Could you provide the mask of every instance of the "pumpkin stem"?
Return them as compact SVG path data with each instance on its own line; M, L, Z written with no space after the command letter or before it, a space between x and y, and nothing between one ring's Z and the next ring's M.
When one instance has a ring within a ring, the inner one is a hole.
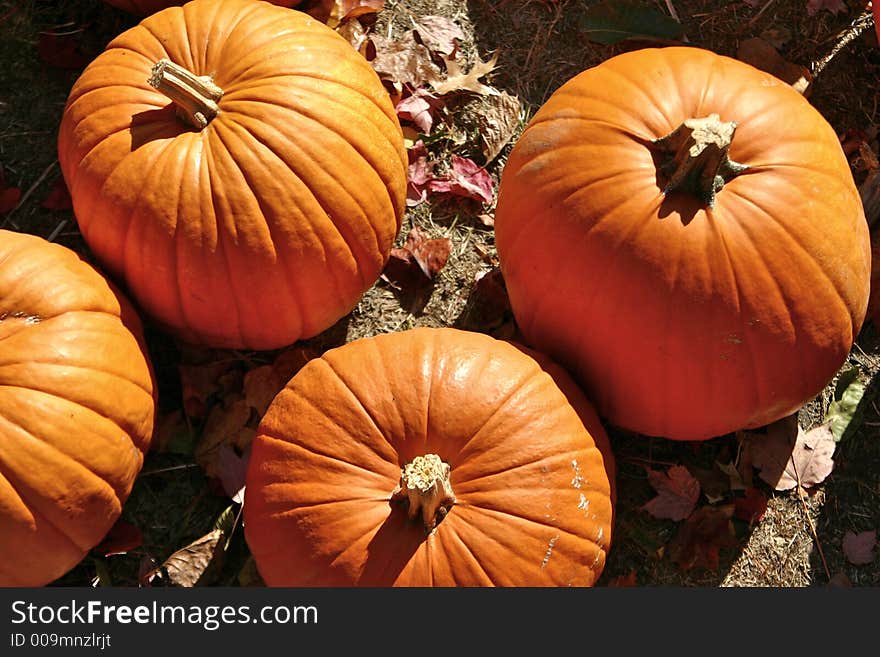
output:
M748 168L729 159L728 153L736 128L736 122L722 122L717 113L698 119L687 119L673 133L652 142L670 158L660 164L660 169L667 177L668 181L663 191L665 195L673 191L684 191L693 194L710 208L714 206L715 196L727 182Z
M449 478L451 467L435 454L428 454L416 458L402 468L400 482L391 494L391 501L407 499L409 504L408 515L411 520L420 514L426 530L430 532L436 526L438 514L441 520L456 501Z
M189 125L199 130L203 129L219 112L218 102L223 94L223 90L215 84L209 76L197 76L183 67L163 58L153 66L148 83L173 101L177 107L178 116Z

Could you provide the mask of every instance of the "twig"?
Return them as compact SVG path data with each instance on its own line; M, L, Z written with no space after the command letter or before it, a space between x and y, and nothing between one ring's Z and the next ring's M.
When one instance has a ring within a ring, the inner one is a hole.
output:
M797 484L797 492L815 544L819 553L827 579L830 581L831 577L823 549L816 530L805 501L800 477L795 459L791 459Z
M775 0L768 0L756 14L749 20L748 25L750 28L754 24L767 9L772 5Z
M189 464L184 464L180 465L148 470L141 472L141 476L145 476L175 471L196 468L200 466L196 463L191 463Z
M24 204L27 200L49 175L58 163L57 158L45 169L39 177L28 189L21 197L17 205L7 214L2 223L0 223L0 228L5 227L10 221L12 217Z
M814 78L818 76L821 72L837 54L841 50L858 37L869 27L873 26L873 17L872 10L868 8L850 24L848 28L836 36L836 42L830 53L823 58L812 64L811 69Z
M59 223L53 230L50 234L46 239L48 242L52 242L56 239L68 222L68 219L62 219Z
M681 21L678 16L676 11L672 3L672 0L665 0L666 6L672 18L681 24Z

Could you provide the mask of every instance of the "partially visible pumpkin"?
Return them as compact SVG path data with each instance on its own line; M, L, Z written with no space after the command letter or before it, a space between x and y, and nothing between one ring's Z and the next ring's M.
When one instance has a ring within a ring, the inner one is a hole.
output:
M114 39L75 82L64 110L58 138L59 158L81 233L103 268L119 279L146 313L181 340L225 348L274 349L322 332L352 310L362 295L379 277L401 224L406 192L406 157L401 128L387 92L370 64L333 30L303 13L256 0L197 0L155 13Z
M272 402L253 441L244 501L245 536L261 576L271 586L519 586L592 585L601 574L611 542L614 490L614 461L606 435L589 402L562 369L540 355L484 335L450 328L421 328L358 340L331 350L302 368Z
M700 440L770 423L793 412L822 390L845 360L865 318L870 274L869 234L859 195L835 131L815 108L787 84L740 61L692 46L639 49L609 59L564 83L535 114L509 156L502 175L495 217L496 246L514 314L526 341L572 369L599 411L611 423L642 434L685 440Z
M100 273L67 248L28 234L0 230L0 586L42 586L58 578L77 564L103 538L119 516L141 466L153 434L156 392L151 365L144 345L140 321L128 302Z
M180 6L185 4L185 0L103 0L108 4L138 16L146 16L166 8L173 6ZM279 6L293 8L301 4L303 0L266 0L266 1Z

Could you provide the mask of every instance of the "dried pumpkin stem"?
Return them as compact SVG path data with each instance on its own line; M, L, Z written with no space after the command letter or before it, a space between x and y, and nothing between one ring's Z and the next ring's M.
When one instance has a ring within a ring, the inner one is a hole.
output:
M437 454L428 454L415 458L402 468L400 482L391 495L391 501L407 500L409 504L408 515L411 520L420 515L427 531L434 530L439 516L441 520L456 501L449 478L451 469Z
M173 101L177 107L178 116L189 125L199 130L203 129L219 112L218 102L223 94L223 90L215 84L209 76L197 76L185 68L167 59L162 59L153 66L148 83Z
M748 168L729 159L728 153L736 128L736 122L723 122L716 113L705 117L685 120L677 129L668 135L652 142L669 158L660 165L661 170L667 177L664 194L676 191L684 191L694 195L710 208L714 206L715 196L727 182Z

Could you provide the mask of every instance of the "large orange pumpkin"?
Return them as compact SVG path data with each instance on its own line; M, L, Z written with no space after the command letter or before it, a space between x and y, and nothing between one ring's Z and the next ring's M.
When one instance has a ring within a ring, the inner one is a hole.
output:
M77 564L102 539L119 516L141 466L152 437L155 407L155 388L149 359L143 344L140 321L129 304L102 275L69 249L32 235L0 230L0 586L42 586L56 579Z
M378 279L400 227L405 198L406 158L401 129L387 91L368 62L337 33L303 13L256 0L196 0L161 11L114 39L75 82L64 111L58 139L60 161L81 233L104 268L124 282L136 302L161 325L185 341L230 348L272 349L322 332L354 308L363 292Z
M689 46L632 51L612 58L568 80L538 111L513 149L502 174L495 223L498 253L514 313L526 341L572 369L602 416L618 426L648 435L697 440L766 424L793 412L822 389L843 363L864 320L869 288L869 234L857 189L834 130L810 103L782 81L739 61Z
M589 403L565 372L542 356L480 334L448 328L423 328L361 339L329 351L300 370L272 402L253 442L244 506L245 535L261 575L269 586L519 586L592 585L601 573L611 541L615 466L605 433Z
M185 4L185 0L103 0L108 4L129 12L138 16L146 16L171 6L179 6ZM301 4L302 0L266 0L267 2L284 7L295 7Z

